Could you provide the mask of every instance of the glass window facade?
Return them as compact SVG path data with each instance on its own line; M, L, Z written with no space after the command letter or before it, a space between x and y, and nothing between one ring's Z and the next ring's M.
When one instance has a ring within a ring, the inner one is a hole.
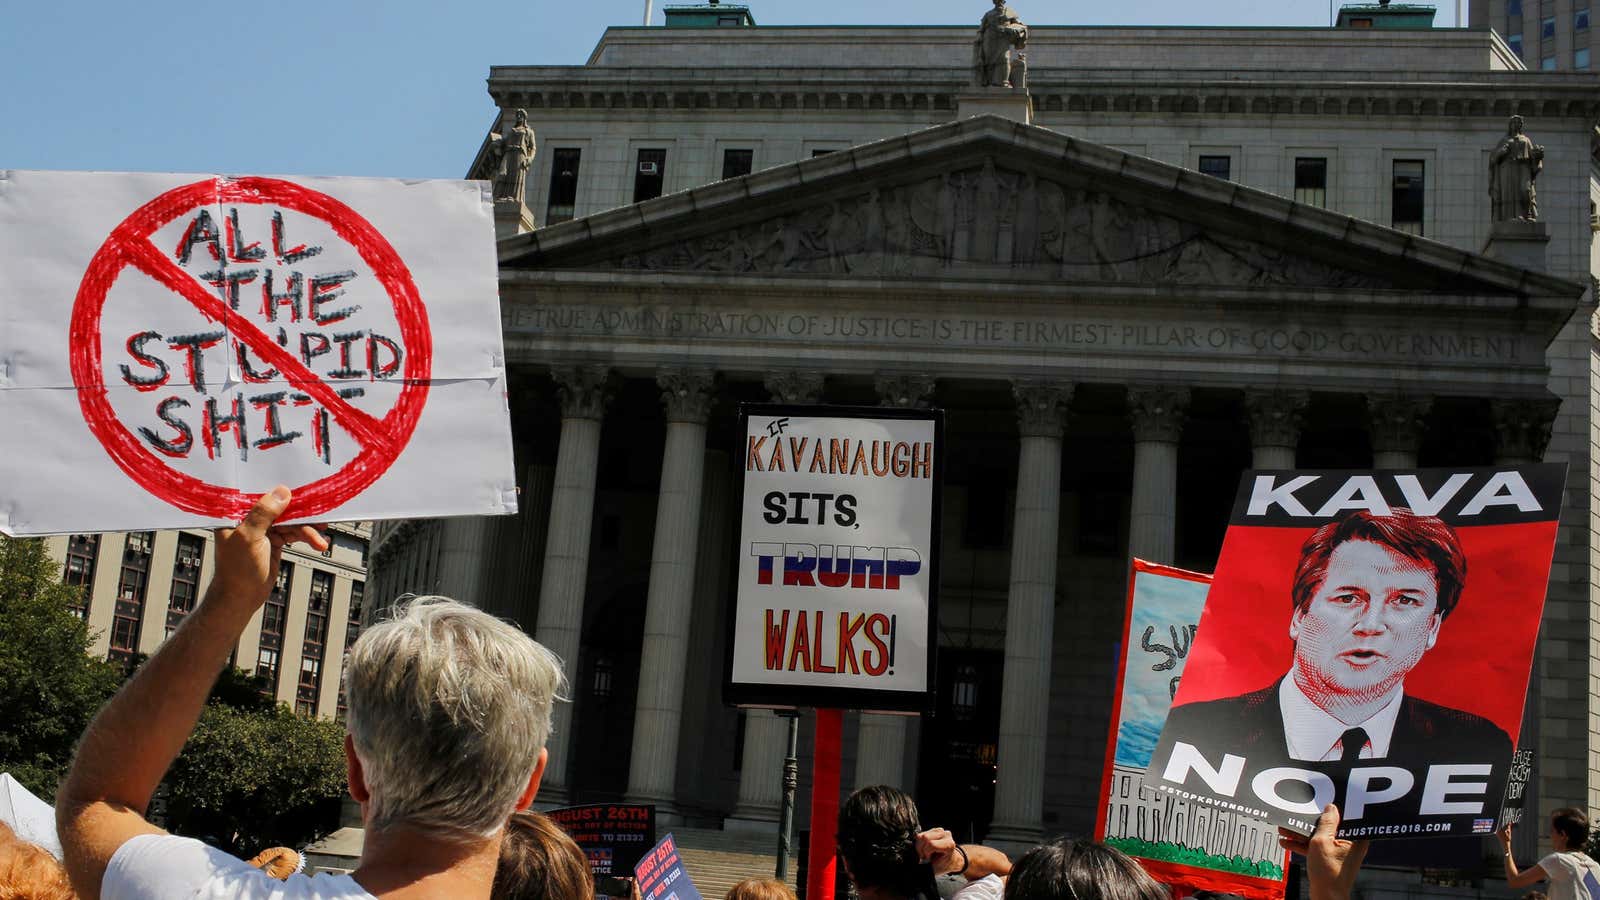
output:
M1416 235L1424 234L1425 186L1425 162L1421 160L1397 160L1393 164L1392 209L1392 228Z
M633 202L637 203L661 196L664 188L665 164L667 151L663 149L639 149L637 158Z
M1325 208L1327 204L1327 159L1323 157L1298 157L1295 161L1294 201L1314 206Z
M748 175L753 169L753 149L724 149L721 179L725 179Z
M166 636L170 637L188 613L193 610L198 599L199 576L205 543L204 539L194 535L180 534L174 560L174 564L165 629Z
M546 224L553 224L570 220L574 217L578 178L581 161L581 148L558 148L553 151L546 219Z
M1201 155L1198 161L1198 168L1201 173L1207 175L1225 180L1231 180L1231 157L1224 155Z
M88 608L93 589L94 573L102 537L96 534L69 536L63 579L64 584L81 588L70 610L81 618L87 619Z
M131 666L136 654L145 610L150 564L154 541L154 532L135 532L127 535L119 578L117 596L110 636L109 660Z

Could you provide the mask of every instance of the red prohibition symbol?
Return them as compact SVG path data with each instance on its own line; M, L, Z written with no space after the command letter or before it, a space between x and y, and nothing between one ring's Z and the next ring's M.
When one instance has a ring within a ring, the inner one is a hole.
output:
M355 456L332 474L296 487L286 518L314 517L342 505L373 484L395 462L413 434L426 400L431 370L431 332L422 300L407 266L383 235L353 209L325 194L284 180L253 177L205 180L170 190L136 210L114 229L91 260L76 295L69 336L70 367L86 424L117 465L151 494L183 510L214 518L240 519L261 494L210 483L177 470L143 444L117 416L109 400L102 362L101 318L109 290L128 266L146 274L220 326L325 410L361 447ZM224 204L273 206L317 218L357 252L391 300L405 351L400 394L391 409L380 419L354 406L302 361L156 247L150 238L161 228L181 216Z

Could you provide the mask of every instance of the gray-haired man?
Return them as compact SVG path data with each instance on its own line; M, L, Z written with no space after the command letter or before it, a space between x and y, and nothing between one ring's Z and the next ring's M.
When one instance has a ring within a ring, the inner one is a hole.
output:
M197 722L208 692L243 630L272 589L284 545L301 539L322 550L327 539L309 526L273 526L289 503L289 491L281 486L259 500L238 527L218 531L216 573L203 602L97 716L83 737L75 762L57 797L57 818L67 866L79 895L106 898L196 896L311 898L489 897L505 823L513 811L530 805L543 773L552 702L563 688L559 660L520 631L484 613L441 598L419 598L366 632L351 649L345 672L349 729L345 743L351 796L361 804L367 833L361 861L353 876L294 876L282 883L199 841L168 835L142 818L151 794Z

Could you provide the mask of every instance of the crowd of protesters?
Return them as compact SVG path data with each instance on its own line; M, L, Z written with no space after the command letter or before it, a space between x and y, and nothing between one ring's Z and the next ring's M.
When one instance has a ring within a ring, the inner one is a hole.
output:
M291 498L281 487L261 498L238 526L218 532L216 573L203 602L103 709L85 733L55 803L63 860L21 839L0 823L0 898L164 898L168 897L313 898L526 898L532 900L589 900L596 890L583 850L547 817L530 811L544 771L552 705L565 689L559 660L520 630L479 610L442 598L411 599L355 641L345 668L348 709L345 745L349 793L361 807L366 839L357 868L349 874L305 875L303 858L290 848L272 848L248 863L193 839L169 835L143 818L157 785L194 728L209 692L247 623L271 593L284 545L300 540L326 550L327 538L315 527L274 525ZM1034 848L1014 862L988 846L958 844L944 828L923 828L913 799L893 787L874 786L857 791L840 807L837 855L859 900L1165 900L1171 895L1128 856L1102 843L1062 838ZM1511 856L1509 828L1502 832L1507 885L1519 889L1547 881L1551 900L1590 900L1588 882L1600 890L1600 867L1584 853L1590 826L1583 811L1568 807L1553 814L1549 836L1554 852L1523 870ZM1282 846L1304 857L1312 900L1348 898L1367 846L1336 838L1339 811L1330 805L1310 836L1281 831ZM750 878L729 890L726 900L796 900L790 887L770 878Z

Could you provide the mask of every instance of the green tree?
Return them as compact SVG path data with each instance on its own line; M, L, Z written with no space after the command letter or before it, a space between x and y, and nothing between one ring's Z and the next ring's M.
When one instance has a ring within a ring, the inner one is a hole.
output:
M168 830L200 839L245 858L269 846L301 847L337 826L339 803L346 789L342 726L329 720L301 717L282 705L266 709L242 709L216 701L205 708L195 732L166 776Z
M46 799L53 797L70 761L75 744L95 713L121 682L119 668L88 655L91 638L85 625L68 607L79 602L80 588L60 583L60 565L48 555L43 541L0 537L0 771L9 771L25 786Z

